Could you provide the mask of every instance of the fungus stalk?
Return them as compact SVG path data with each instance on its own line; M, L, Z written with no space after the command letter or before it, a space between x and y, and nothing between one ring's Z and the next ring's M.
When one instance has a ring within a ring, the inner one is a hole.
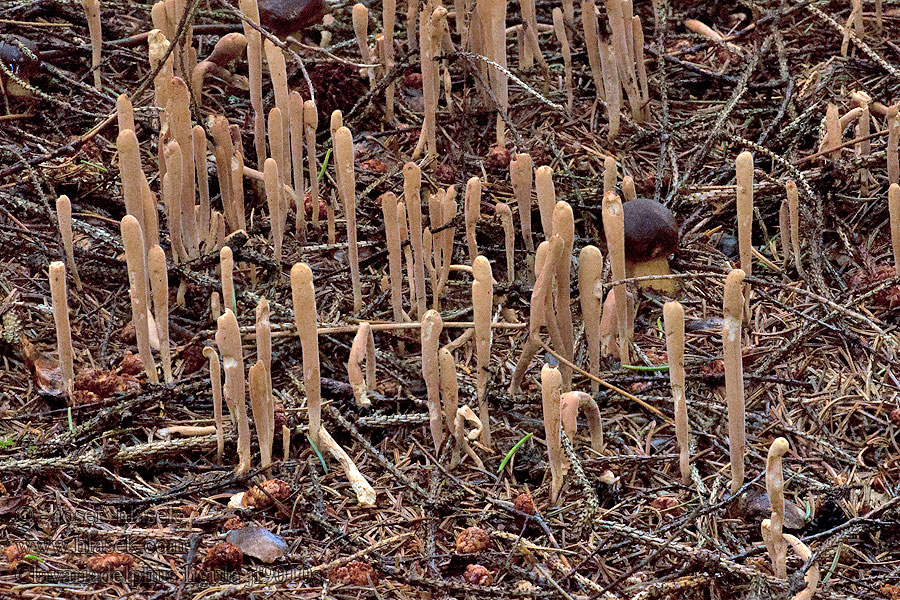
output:
M623 209L621 201L614 191L604 195L602 206L602 220L607 243L613 279L619 281L625 279L624 220ZM618 342L620 362L624 365L630 365L630 345L633 333L628 326L626 287L624 283L618 283L613 288L618 328Z
M369 322L362 322L355 335L351 348L347 364L348 379L352 389L357 406L363 407L371 405L371 400L367 397L368 390L374 389L376 374L376 359L374 337ZM364 378L360 365L365 358L366 364L366 373Z
M160 352L165 383L169 384L173 382L172 365L169 339L168 308L168 278L165 253L159 245L155 245L149 251L148 260L149 276L156 322L158 330Z
M560 395L560 416L562 427L574 445L577 428L577 417L579 412L583 412L588 421L592 450L598 453L602 452L603 446L603 434L601 416L597 403L589 394L579 391L572 391Z
M535 186L541 222L545 240L549 240L553 233L552 229L553 211L556 204L556 195L553 180L553 171L551 167L544 165L535 170Z
M732 495L743 485L744 477L745 424L745 414L742 359L741 348L742 322L742 308L743 304L742 289L745 272L736 268L728 274L725 285L722 334L729 435L729 448L732 473L731 488Z
M561 438L560 388L562 381L561 375L558 369L545 364L542 368L541 375L542 409L546 443L548 448L551 478L550 501L552 505L556 503L563 484Z
M752 275L752 248L751 244L752 234L753 206L753 185L754 175L753 158L750 152L744 151L739 154L736 160L736 177L737 181L736 198L740 267L747 277ZM743 292L744 300L743 322L748 324L750 319L749 305L751 292L749 284L744 284Z
M348 454L337 444L324 427L320 427L316 436L320 445L332 455L341 465L356 495L358 504L362 507L374 508L377 496L373 488L366 480Z
M900 118L900 105L895 104L888 108L887 115L888 139L886 151L888 178L890 184L896 183L900 184L900 147Z
M889 188L889 203L890 225L892 250L893 254L895 270L895 275L900 276L900 186L896 183L892 183Z
M223 246L220 251L220 265L222 289L222 298L226 308L230 308L233 312L237 313L236 296L233 275L234 264L233 255L231 248L227 246Z
M221 355L225 374L224 391L225 400L234 417L238 430L238 452L239 462L236 472L239 476L249 471L251 464L251 443L245 396L245 386L244 365L241 344L241 337L237 320L231 309L226 308L225 312L217 321L217 331L215 335L215 341Z
M562 344L558 350L570 363L574 362L574 337L571 306L570 285L571 260L574 241L574 218L571 206L562 200L555 205L552 217L552 227L553 235L559 235L564 243L562 253L556 264L555 282L553 286L554 313L556 324ZM572 385L572 369L567 365L563 365L560 369L563 379L563 384L566 391L570 390Z
M579 255L578 270L579 298L584 325L589 363L588 370L591 375L598 376L600 365L600 332L603 259L601 251L593 245L583 247ZM599 389L599 383L592 379L591 386L592 393L597 393Z
M803 277L804 271L802 265L801 258L799 232L799 197L796 185L793 180L789 179L785 182L785 187L788 204L789 230L790 240L795 267L798 273Z
M93 72L94 85L97 90L102 90L102 82L100 68L102 57L102 34L100 8L98 0L82 0L82 5L86 15L91 43L92 54L91 59L91 68Z
M83 286L79 276L74 256L74 242L72 225L71 204L69 198L65 195L61 195L57 200L56 204L58 225L63 244L68 269L72 274L77 289L81 291Z
M256 153L257 166L262 165L266 159L265 138L265 119L263 109L262 82L262 40L260 31L250 25L249 20L259 26L260 18L257 0L239 0L239 7L244 16L243 31L248 44L247 49L248 72L251 104L253 115L254 144Z
M573 87L572 60L572 55L570 46L566 32L562 11L557 7L552 10L552 17L555 34L560 43L564 62L566 97L566 109L569 114L572 110L574 100ZM595 78L595 86L599 89L599 82L594 71L594 64L595 60L599 65L599 55L595 45L595 50L592 55L589 54L592 74Z
M795 595L792 600L812 600L820 579L820 571L818 565L813 563L809 568L805 576L805 580L807 584L806 588ZM783 538L792 548L795 553L804 563L812 557L812 553L807 545L791 534L783 534Z
M193 137L191 125L190 98L186 83L179 77L173 77L169 83L169 101L166 114L170 124L170 130L181 151L181 178L180 213L182 237L188 256L192 258L199 255L199 239L194 202L195 192L195 169L193 147Z
M394 56L394 29L396 17L396 0L384 0L382 4L382 13L383 37L381 45L385 76L393 69L395 63ZM395 85L392 81L385 90L385 115L387 123L393 122L394 118L394 107ZM459 23L461 16L457 13L457 23Z
M607 105L607 114L609 126L608 140L614 140L620 130L622 102L622 87L618 70L616 53L609 44L602 42L599 45L601 66Z
M641 100L641 110L643 120L650 120L650 108L649 85L648 76L644 59L644 37L641 24L641 18L636 15L632 17L631 25L633 36L633 56L637 71L639 90L639 96Z
M306 100L303 105L303 111L304 127L306 142L306 153L308 162L310 186L310 199L312 210L312 223L313 229L318 229L319 225L319 201L318 168L316 152L316 132L318 125L318 115L315 102L311 100ZM333 244L333 239L328 241Z
M249 387L251 403L251 407L259 445L261 458L261 467L266 468L271 465L271 461L274 436L274 404L267 388L266 378L268 374L263 361L259 360L249 369Z
M272 369L272 343L271 334L270 311L268 302L264 297L259 300L256 309L255 333L256 339L257 356L265 368L266 373L265 380L268 397L272 397L272 381L271 377ZM271 427L274 436L274 420Z
M213 403L214 420L216 431L217 450L216 457L217 463L221 464L223 459L224 451L224 428L222 406L221 369L219 358L217 353L214 348L208 346L203 349L203 354L209 361L210 378ZM232 423L234 423L234 415L231 414ZM229 411L233 410L230 405Z
M207 144L205 131L201 125L195 125L192 129L193 152L197 182L197 186L200 203L197 215L198 239L203 239L209 233L211 215L207 163Z
M150 344L150 337L148 317L148 280L143 235L139 223L136 218L131 215L126 215L121 222L121 232L126 258L133 318L138 349L148 380L152 383L158 383L158 378Z
M784 510L784 487L782 461L783 456L789 450L789 445L786 439L779 437L772 443L768 452L766 467L766 488L772 511L770 519L770 524L766 543L775 576L782 579L786 578L786 544L783 536Z
M606 99L605 87L603 75L603 68L601 63L600 46L598 31L598 22L596 6L594 0L584 0L581 5L582 7L582 23L589 64L597 95L602 100ZM554 13L554 26L556 26L556 16Z
M133 130L124 130L118 134L116 145L119 152L119 166L123 197L126 213L133 216L137 221L143 232L143 225L144 215L142 199L142 182L143 174L137 138Z
M665 327L666 345L669 368L669 375L674 404L675 427L679 453L679 462L682 484L688 485L691 480L689 468L690 464L689 445L689 432L685 393L684 350L685 339L684 330L684 310L681 304L677 302L666 302L663 311Z
M317 314L312 271L305 263L295 263L291 270L291 287L295 324L300 338L303 364L304 384L307 396L307 409L309 417L309 427L310 437L314 445L319 445L319 433L321 426L321 410L320 371L317 326Z
M530 254L534 252L534 245L531 227L531 195L533 179L533 163L530 155L526 153L520 153L514 155L510 163L510 177L519 212L519 217L526 248Z
M222 205L226 221L231 230L235 230L243 228L239 224L234 201L234 192L232 188L231 165L234 148L227 119L221 115L210 115L207 127L214 142L214 154L216 161L217 177L222 198Z
M436 453L440 449L443 439L442 409L440 399L440 380L438 356L439 338L444 325L440 315L436 310L429 310L422 316L421 337L422 369L427 391L430 430Z
M391 192L387 192L381 196L381 204L385 228L386 243L388 251L389 273L391 300L394 321L398 323L405 322L409 320L404 313L402 307L402 281L403 277L402 262L402 255L399 224L398 219L398 203L396 195Z
M303 171L303 142L304 138L303 123L303 100L298 91L292 91L289 97L289 124L290 144L293 175L293 183L296 199L295 232L301 244L306 244L306 223L305 190Z
M473 263L478 255L476 235L476 229L477 223L480 218L480 211L482 192L482 186L480 178L476 176L470 178L467 183L466 187L464 203L465 227L465 232L469 261Z
M454 439L451 458L450 469L455 468L460 463L463 446L468 444L461 431L457 431L455 424L458 410L458 379L455 360L449 350L445 347L440 349L438 354L440 393L444 416L447 424L450 428Z
M424 117L420 137L412 157L417 159L423 148L428 156L437 156L436 127L436 115L440 85L440 67L435 57L439 55L441 50L441 41L448 11L442 6L435 6L429 15L429 4L420 15L420 57L424 103Z
M368 35L368 10L366 6L360 2L352 6L351 14L353 27L357 44L362 58L362 62L366 64L372 64L373 58L367 41ZM371 88L375 87L375 74L373 68L367 68L365 69Z
M507 204L500 202L495 205L495 214L499 217L504 231L506 260L507 266L507 282L511 283L515 280L514 261L514 233L511 210Z
M632 47L628 40L632 32L631 15L626 16L623 10L623 3L619 0L606 0L606 7L611 36L611 40L615 55L615 61L626 93L633 117L636 122L642 122L641 102L637 86L637 78L635 70L635 65ZM606 65L603 65L605 75Z
M339 183L344 204L345 217L347 225L348 250L350 265L354 312L362 311L362 299L359 269L356 223L356 200L353 145L351 132L345 127L340 127L335 134L335 146L334 150L336 166L340 172Z
M50 264L49 271L49 279L53 312L56 331L60 368L66 395L70 398L74 390L74 353L72 343L67 301L67 288L65 278L66 270L64 264L59 261L55 261Z
M486 394L489 372L489 366L491 347L491 320L493 305L493 280L490 262L483 256L478 256L472 264L474 279L472 286L473 315L477 365L476 378L476 387L479 410L479 417L482 424L481 443L487 447L491 447L491 430L489 416L489 408ZM453 413L448 413L447 417L455 416L455 409Z
M281 191L279 183L280 179L279 168L276 160L271 158L266 158L264 165L264 176L266 199L267 205L269 210L271 231L274 244L274 258L276 263L280 263L282 255L283 233L281 229L282 220L281 215L282 204L281 197ZM275 108L271 110L274 113L279 109Z
M280 147L273 147L271 139L272 133L270 128L270 155L277 160L278 164L281 184L293 187L290 167L291 147L290 143L291 137L290 123L291 115L291 106L289 100L289 91L285 58L282 49L266 38L264 45L264 50L274 93L275 106L281 112Z
M400 242L406 263L410 294L409 303L411 312L417 308L415 269L412 247L410 242L406 206L404 201L400 200L397 204L397 226L399 233Z
M423 245L423 236L421 202L421 170L415 163L409 162L403 166L404 190L404 196L409 222L411 243L413 255L417 305L415 313L420 320L426 309L425 274L425 261Z

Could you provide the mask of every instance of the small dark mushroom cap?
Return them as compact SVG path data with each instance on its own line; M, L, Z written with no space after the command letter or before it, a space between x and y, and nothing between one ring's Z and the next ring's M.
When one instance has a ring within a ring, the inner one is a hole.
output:
M258 0L261 24L268 30L273 32L278 37L283 39L298 32L308 26L318 24L326 13L324 0Z
M626 260L633 262L640 262L669 255L674 252L678 244L678 228L673 213L663 205L651 199L643 198L638 198L623 203L624 217L624 237Z

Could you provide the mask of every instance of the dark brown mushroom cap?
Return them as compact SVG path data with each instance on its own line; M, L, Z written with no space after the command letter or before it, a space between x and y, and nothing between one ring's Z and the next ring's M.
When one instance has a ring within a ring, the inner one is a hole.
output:
M326 12L324 0L258 0L261 24L268 30L283 39L298 32L305 27L319 23Z
M623 203L624 217L624 238L626 260L633 262L639 262L668 255L676 250L678 243L678 228L673 213L663 205L653 200L645 198L638 198Z
M16 35L0 36L0 59L9 69L15 75L27 82L39 70L40 62L38 56L37 44L26 38ZM28 49L35 57L29 56L28 52L22 50L19 44Z

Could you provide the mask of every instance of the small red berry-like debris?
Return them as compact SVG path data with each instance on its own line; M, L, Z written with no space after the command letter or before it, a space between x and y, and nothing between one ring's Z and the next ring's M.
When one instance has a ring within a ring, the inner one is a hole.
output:
M485 586L490 585L493 581L493 573L485 567L479 564L469 564L466 568L464 575L465 581L473 585L481 585Z
M463 554L477 554L487 549L490 539L488 534L483 529L473 526L463 530L457 535L456 542L456 552Z
M132 567L134 563L134 558L129 554L113 552L104 554L92 556L87 561L87 568L92 571L97 572L101 572L113 570L126 570Z
M244 495L242 502L244 506L253 507L263 510L273 505L275 501L284 502L290 495L290 486L284 481L277 479L272 479L264 481L251 489Z
M511 161L511 153L506 147L494 146L490 149L487 159L486 164L487 169L494 172L500 171L508 169Z
M229 542L219 542L210 548L202 564L203 570L233 570L240 569L243 565L243 553L239 547Z
M362 561L353 561L345 565L337 568L330 572L329 578L331 581L358 586L374 586L378 581L378 576L375 570L369 563Z

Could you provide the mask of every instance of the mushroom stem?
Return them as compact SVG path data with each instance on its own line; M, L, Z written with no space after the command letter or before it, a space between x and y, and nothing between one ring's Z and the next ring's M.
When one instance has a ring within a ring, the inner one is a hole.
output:
M474 330L476 349L477 368L476 377L476 387L479 410L479 417L483 427L481 435L481 443L487 447L491 447L491 433L488 402L486 394L489 372L489 367L492 337L491 332L491 320L493 304L493 280L490 262L483 256L477 256L472 264L474 279L472 286L473 318L475 326ZM447 413L448 419L455 414L455 410L451 413Z
M258 360L249 370L249 382L251 407L260 450L262 469L271 466L271 461L274 436L273 426L274 420L274 405L268 390L266 381L268 373L262 361Z
M366 480L348 454L337 444L324 427L320 427L317 436L319 442L341 465L357 497L357 501L361 507L371 508L375 506L377 496L373 488Z
M443 426L441 413L439 360L438 355L439 339L443 326L442 318L436 310L429 310L422 316L421 339L422 369L427 391L430 429L436 453L440 449L443 439Z
M412 247L410 241L406 205L403 200L399 200L397 204L397 226L402 253L406 263L406 271L408 280L410 313L415 311L417 307L415 267ZM409 320L408 315L405 315L405 319Z
M292 91L289 97L289 122L290 142L294 188L297 196L296 201L295 231L301 244L305 244L307 238L306 223L305 190L303 171L303 142L304 138L303 123L303 100L298 91Z
M454 468L458 465L461 459L461 453L465 440L462 431L457 430L456 421L459 407L458 398L458 379L455 359L448 347L443 347L438 352L438 360L441 403L445 421L451 432L454 441L450 466Z
M230 308L236 315L237 310L235 289L233 275L234 264L233 255L231 248L227 246L223 246L220 251L220 265L222 288L222 296L225 307Z
M567 202L559 201L555 205L552 217L552 230L554 235L559 235L563 242L563 250L556 264L555 283L553 287L554 308L555 320L562 344L559 350L570 363L574 361L574 337L571 306L570 285L571 260L574 241L574 218L572 208ZM572 386L572 369L564 364L560 369L563 379L564 389L568 391Z
M340 127L335 134L335 163L341 174L339 180L343 202L347 227L348 249L352 286L354 312L362 311L362 301L357 242L356 213L356 198L353 147L351 131L345 127Z
M531 226L531 196L533 180L533 163L530 155L526 153L519 153L514 155L510 163L510 177L519 212L519 219L526 248L530 254L534 252L534 245Z
M684 310L681 304L677 302L666 302L663 309L670 382L673 398L676 436L679 452L679 464L682 484L689 485L691 480L689 468L690 463L689 446L689 432L685 390L684 353L685 338L684 329Z
M604 160L603 187L604 197L607 193L615 191L616 184L618 179L618 171L615 159L611 156L606 156Z
M82 0L82 4L87 20L92 49L91 66L93 73L94 85L96 89L101 90L102 86L100 67L102 60L102 34L100 8L98 0Z
M319 199L318 168L316 152L316 133L318 125L318 117L317 108L315 102L311 100L305 100L303 106L303 111L304 127L306 142L306 152L308 163L310 187L310 199L312 210L312 226L314 230L318 230L319 224ZM329 243L333 243L330 239Z
M620 130L622 102L622 89L619 71L617 67L617 53L609 44L601 42L599 45L601 65L607 104L607 113L609 125L608 140L614 140Z
M509 206L506 203L500 202L495 205L495 213L500 219L504 231L506 260L507 268L507 282L511 283L515 280L514 261L514 232L512 218L512 214Z
M68 313L67 298L67 288L65 278L65 265L59 261L55 261L50 264L49 271L49 279L54 319L56 331L60 368L66 395L70 397L74 391L74 354L71 337L71 331Z
M620 198L613 192L605 194L602 204L602 220L607 243L613 278L618 281L625 279L624 222L623 208ZM633 333L628 327L626 288L624 283L620 283L613 286L618 327L619 361L624 365L630 365L630 345Z
M564 62L565 85L566 91L566 109L569 114L572 110L574 100L573 85L572 60L571 49L565 27L562 11L556 6L552 12L552 17L555 34L560 43ZM599 57L596 51L593 56L590 56L592 74L595 79L595 86L599 88L594 68L594 60L599 61Z
M579 411L583 411L588 421L591 440L591 449L598 453L602 452L603 446L603 434L601 416L597 403L589 394L579 391L572 391L560 395L560 410L562 427L568 437L574 442L577 426L577 416Z
M257 168L264 163L266 157L265 140L265 119L263 109L262 82L262 40L260 31L255 28L247 21L251 21L257 25L261 24L257 0L239 0L239 7L245 19L243 26L244 35L248 43L247 50L248 73L251 105L253 110L254 126L254 141L257 163Z
M786 544L782 534L784 519L784 487L782 463L782 458L790 447L786 439L780 437L773 441L768 452L766 467L766 488L772 511L771 511L769 538L766 543L773 568L776 577L783 579L787 577L786 570Z
M730 272L726 278L723 309L724 315L722 332L729 435L729 448L732 473L731 488L732 495L743 485L744 477L745 427L745 413L741 343L742 322L741 318L743 302L741 292L745 273L738 268Z
M214 420L216 432L217 448L216 459L218 463L222 463L224 452L224 429L222 405L221 370L219 358L214 348L208 346L203 349L203 355L209 360L210 377L213 405ZM234 415L231 414L232 423L234 423ZM229 405L229 412L233 409Z
M425 263L423 244L422 213L421 208L421 170L415 163L409 162L403 166L404 190L404 197L407 208L410 230L410 237L413 255L417 304L415 312L416 316L421 319L426 310L426 292Z
M159 245L154 245L150 250L148 257L149 276L156 322L159 335L159 344L165 383L169 384L173 382L172 365L169 339L168 306L168 279L165 253Z
M76 288L81 291L83 286L79 276L74 256L74 250L71 208L71 204L69 198L65 195L61 195L56 202L58 226L62 240L66 258L66 262L75 282Z
M464 203L465 225L465 231L469 260L473 263L478 255L478 251L476 237L476 229L477 223L480 218L480 213L482 190L482 186L480 178L476 176L471 178L467 181Z
M145 372L150 383L158 383L158 378L150 344L150 338L148 316L148 279L143 236L138 220L133 215L127 215L122 219L120 227L126 258L131 300L133 321L135 328L136 341Z
M217 329L215 340L222 358L225 375L225 380L223 389L226 402L233 414L238 428L238 452L239 462L236 472L239 476L249 471L251 464L251 442L245 395L245 386L244 365L241 344L241 337L237 320L232 310L226 308L225 312L217 321Z
M896 183L891 183L889 189L889 203L890 225L892 250L893 254L895 270L895 275L900 276L900 186Z
M281 194L279 188L279 183L280 179L279 168L276 160L271 158L266 158L264 165L265 189L267 205L269 209L271 231L274 244L274 259L276 263L281 263L283 234L281 230ZM270 131L274 121L280 121L280 118L270 119ZM269 116L277 112L278 108L273 108Z
M290 129L291 109L289 101L289 92L285 58L282 49L266 38L263 46L274 93L275 106L281 112L280 146L272 144L271 136L273 132L269 131L270 141L270 154L278 163L281 185L293 186L290 167L291 157L291 133ZM286 223L285 218L288 211L284 211L282 229Z
M542 407L546 441L548 449L551 474L550 504L556 503L563 484L561 438L560 388L562 381L561 375L558 369L545 364L542 368L541 375Z
M307 395L307 409L309 417L309 427L310 437L314 445L319 445L318 433L321 427L321 388L319 354L318 344L316 303L312 272L307 264L295 263L291 270L291 289L295 323L301 343L305 391Z
M368 9L363 3L357 3L353 5L351 13L354 32L363 63L368 64L372 64L373 58L367 41L368 35ZM370 84L370 88L375 87L375 76L373 68L366 68L365 71Z
M122 192L126 213L133 216L137 221L143 232L143 215L142 192L141 188L143 175L138 142L134 130L124 130L118 134L116 145L119 152L119 167Z
M198 236L202 240L209 232L211 215L210 208L209 181L207 166L207 144L205 131L201 125L195 125L192 129L193 152L194 158L198 192L200 202L197 217Z
M551 167L544 165L535 170L535 187L542 228L545 240L549 240L553 233L552 228L553 211L556 204L556 195L553 180L553 171Z
M347 364L348 378L358 407L370 406L371 402L367 395L368 390L374 388L375 382L375 352L374 337L369 322L362 322L354 337ZM365 378L359 365L366 359L366 373Z
M384 220L386 243L388 251L389 275L392 311L394 322L403 322L407 320L402 310L402 281L403 277L402 264L402 255L398 216L398 201L396 195L391 192L387 192L381 196L381 206Z
M601 64L600 51L600 45L598 31L599 27L598 22L596 5L594 0L585 0L581 2L582 12L582 23L589 64L597 95L602 100L606 100L606 95L604 90L603 71ZM554 14L554 25L556 22L556 18Z
M805 576L807 587L795 595L792 600L812 600L820 579L820 571L818 565L813 563L809 568ZM790 534L783 534L783 538L792 548L797 555L804 563L810 559L813 553L810 550L804 543L794 536Z
M593 245L588 245L583 248L579 255L578 268L579 297L585 333L589 363L588 369L590 374L595 376L599 375L600 351L601 290L602 281L603 259L601 251ZM599 390L599 382L591 380L591 392L596 394Z
M886 151L888 178L890 184L896 183L900 184L900 147L900 118L900 105L894 104L888 108L887 114L888 138Z
M265 379L267 396L272 398L272 381L271 377L272 369L272 345L270 315L270 310L268 301L264 297L259 300L256 309L256 318L255 327L257 356L265 368L266 375ZM274 420L270 429L274 432Z
M752 276L752 248L753 192L754 169L752 156L750 152L744 151L739 154L736 160L736 176L737 182L736 197L740 266L746 276ZM751 292L749 284L744 284L743 292L744 298L743 323L749 323L750 315L749 305Z

